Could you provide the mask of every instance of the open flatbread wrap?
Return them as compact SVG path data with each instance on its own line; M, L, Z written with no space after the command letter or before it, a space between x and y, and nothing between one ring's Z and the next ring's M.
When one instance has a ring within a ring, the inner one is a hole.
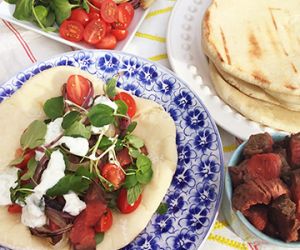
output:
M109 231L105 233L104 241L97 245L97 249L118 249L128 244L144 229L167 192L177 165L177 152L175 139L176 131L174 122L168 113L158 104L152 101L136 97L134 97L137 105L137 112L133 120L137 121L138 125L133 133L143 139L147 148L149 157L152 161L153 177L151 181L144 188L142 201L139 207L135 211L130 214L113 214L113 224ZM0 160L0 172L8 167L9 162L14 159L16 149L20 147L19 142L24 129L35 119L44 119L43 104L49 98L61 95L61 88L71 74L80 74L89 79L93 84L95 90L95 94L99 94L103 93L103 82L94 76L88 73L74 67L61 66L44 71L35 76L26 82L23 87L19 90L11 97L0 104L0 129L1 133L0 148L1 155ZM20 215L13 215L8 213L6 207L0 207L0 245L6 246L15 249L49 249L53 248L66 249L71 249L68 243L54 247L44 239L32 236L28 228L21 223Z

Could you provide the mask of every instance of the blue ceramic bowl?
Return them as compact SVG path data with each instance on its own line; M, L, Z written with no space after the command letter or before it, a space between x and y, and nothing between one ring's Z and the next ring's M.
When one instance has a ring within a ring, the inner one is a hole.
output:
M279 239L273 238L263 233L255 228L246 218L241 212L235 211L232 207L232 198L233 192L231 179L229 173L227 166L225 176L225 191L222 204L222 208L225 218L236 234L240 236L244 240L248 242L260 244L266 244L279 246L284 247L296 248L300 249L300 242L287 243ZM242 158L242 153L246 142L245 142L236 149L231 158L228 164L228 166L235 166L239 164ZM286 134L280 133L273 133L272 137L274 141L278 141L283 140Z

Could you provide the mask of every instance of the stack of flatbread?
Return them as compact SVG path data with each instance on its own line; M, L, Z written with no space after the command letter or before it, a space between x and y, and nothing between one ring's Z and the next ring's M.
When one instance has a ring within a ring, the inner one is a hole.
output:
M224 101L246 117L267 126L289 132L300 132L300 0L214 0L206 12L202 24L202 45L209 60L211 78L217 93Z

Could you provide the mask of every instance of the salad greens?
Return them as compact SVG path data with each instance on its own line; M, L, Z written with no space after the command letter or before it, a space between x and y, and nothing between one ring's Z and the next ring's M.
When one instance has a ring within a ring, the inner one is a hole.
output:
M45 136L47 131L47 127L45 123L41 121L37 120L36 120L32 122L22 135L20 141L20 143L23 149L27 149L28 148L33 149L37 147L42 145L45 141Z
M21 20L33 22L37 23L44 31L56 31L57 29L55 23L59 26L65 19L69 18L71 14L71 10L74 8L81 7L89 13L89 6L87 0L4 0L9 3L16 5L13 15L16 19Z

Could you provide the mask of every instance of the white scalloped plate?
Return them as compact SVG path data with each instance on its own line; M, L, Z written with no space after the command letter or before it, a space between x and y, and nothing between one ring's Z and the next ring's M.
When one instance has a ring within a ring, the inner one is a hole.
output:
M252 134L259 133L263 131L274 132L275 130L271 128L263 126L256 122L249 120L233 109L219 98L214 89L211 83L207 61L202 49L201 42L201 24L204 13L212 1L210 0L177 0L169 21L167 36L167 48L169 60L174 71L189 84L202 100L217 124L232 134L242 139L246 139Z
M17 20L13 17L13 13L16 6L0 0L0 18L1 18L22 27L38 33L49 38L70 46L80 49L94 49L94 47L83 42L76 43L63 39L58 33L52 32L45 32L40 28L36 25L30 22ZM150 8L144 10L140 8L135 9L135 14L133 19L128 29L128 35L126 39L117 43L116 50L124 51L130 42L133 38L137 30L141 24L148 13Z

